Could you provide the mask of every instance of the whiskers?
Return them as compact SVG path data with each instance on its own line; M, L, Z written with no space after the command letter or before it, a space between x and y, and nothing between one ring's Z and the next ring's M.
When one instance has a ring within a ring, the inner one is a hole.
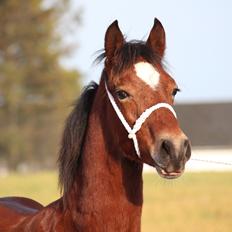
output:
M165 191L172 190L177 187L175 186L178 185L186 179L185 173L182 174L181 177L174 179L167 179L160 177L155 168L154 169L154 170L147 172L145 171L143 174L143 176L146 182L148 182L148 185L155 191L159 191L157 190L163 191L165 188Z

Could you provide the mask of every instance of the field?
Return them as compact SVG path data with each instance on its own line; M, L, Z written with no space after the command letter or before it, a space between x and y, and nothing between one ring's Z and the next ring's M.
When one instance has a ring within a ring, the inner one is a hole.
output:
M155 174L144 174L144 202L142 222L142 232L148 232L158 231L161 232L194 232L198 231L211 232L232 232L232 172L216 173L203 173L187 173L182 177L173 181L163 180ZM59 197L59 192L57 186L57 176L55 172L44 172L27 175L25 174L15 174L5 177L0 177L0 196L11 195L18 195L30 197L39 201L45 205Z

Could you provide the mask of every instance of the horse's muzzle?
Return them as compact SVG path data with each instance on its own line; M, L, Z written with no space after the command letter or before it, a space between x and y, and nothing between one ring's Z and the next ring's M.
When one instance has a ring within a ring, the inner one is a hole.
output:
M179 177L183 172L185 167L185 163L190 159L191 153L191 146L189 141L186 136L181 136L180 138L176 137L172 139L170 138L161 138L158 143L158 146L155 153L153 153L152 157L155 163L155 166L159 175L164 178L171 179Z

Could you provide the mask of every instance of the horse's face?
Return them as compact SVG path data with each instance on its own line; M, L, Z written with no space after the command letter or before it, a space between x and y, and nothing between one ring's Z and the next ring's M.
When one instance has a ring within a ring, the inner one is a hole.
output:
M175 96L178 91L178 86L174 80L163 68L161 62L165 48L165 32L160 22L156 20L146 44L135 45L137 50L132 54L133 46L126 44L116 22L109 27L106 34L105 43L106 58L105 67L108 78L107 85L123 115L128 124L132 127L141 114L152 106L161 103L166 103L173 105ZM169 178L176 178L182 174L186 161L190 158L191 152L190 144L188 139L181 129L175 116L168 108L161 108L151 113L145 120L136 134L139 147L140 157L136 156L135 149L132 142L128 138L124 127L116 124L110 126L114 132L115 138L118 136L117 140L120 147L123 152L128 158L138 160L156 167L157 171L162 177ZM130 63L124 67L123 60L129 59L131 54L135 59ZM123 55L128 55L123 59Z

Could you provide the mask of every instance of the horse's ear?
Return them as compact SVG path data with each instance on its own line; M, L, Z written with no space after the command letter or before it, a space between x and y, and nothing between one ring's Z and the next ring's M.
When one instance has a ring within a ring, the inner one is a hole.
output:
M146 43L149 47L151 47L154 52L160 56L160 58L163 58L165 50L166 45L165 32L165 31L160 21L156 18L155 18L153 27L152 28L149 35L148 39Z
M114 55L116 50L122 47L124 43L124 38L122 33L118 25L118 21L116 19L108 28L105 35L105 51L106 59L109 61Z

